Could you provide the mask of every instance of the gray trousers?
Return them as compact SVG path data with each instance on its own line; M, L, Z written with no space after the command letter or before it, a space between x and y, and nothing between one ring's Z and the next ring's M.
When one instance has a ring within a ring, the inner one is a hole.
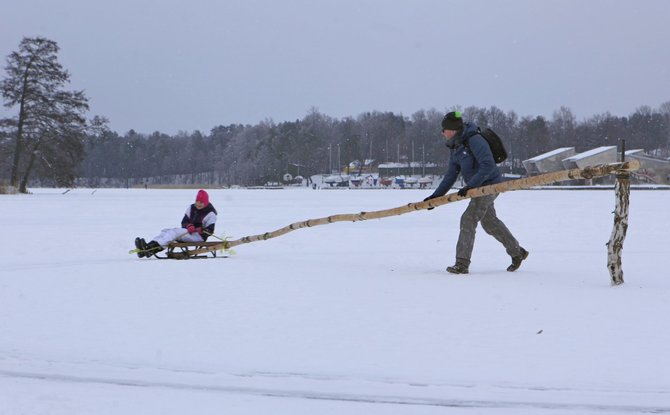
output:
M474 244L475 236L477 225L480 222L485 232L492 236L504 246L508 255L513 256L521 255L521 249L519 244L503 222L497 217L494 205L494 201L499 194L495 194L471 199L467 208L461 217L460 224L460 232L457 244L456 253L456 262L469 266Z

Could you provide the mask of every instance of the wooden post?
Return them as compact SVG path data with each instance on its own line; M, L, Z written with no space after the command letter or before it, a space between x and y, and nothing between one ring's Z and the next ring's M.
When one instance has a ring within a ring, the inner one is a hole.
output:
M210 251L231 248L238 245L275 238L295 230L344 221L358 221L383 218L436 207L461 200L489 195L557 182L578 179L586 179L603 176L622 171L631 171L639 169L639 161L632 160L627 162L607 164L561 171L520 179L507 181L500 183L471 189L464 198L455 193L448 194L428 201L412 203L395 208L377 211L334 215L328 217L297 222L271 232L244 237L233 241L223 241L219 244L192 251L195 255Z
M628 224L629 203L630 193L630 175L629 171L622 170L616 173L615 186L615 200L614 223L609 242L607 243L608 257L608 267L611 277L611 284L614 286L624 284L621 254L623 249L623 245L627 230ZM621 146L620 161L624 163L625 155L625 140L621 140Z

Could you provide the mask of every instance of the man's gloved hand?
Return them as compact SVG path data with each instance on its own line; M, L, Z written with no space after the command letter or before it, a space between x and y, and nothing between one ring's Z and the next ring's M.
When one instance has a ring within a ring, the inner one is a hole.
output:
M428 201L435 198L436 197L432 195L427 197L422 201ZM431 210L435 208L433 207L428 207L427 210Z
M470 190L471 188L466 186L462 188L456 193L460 196L463 197L465 197L469 189Z
M195 232L196 232L196 227L192 224L188 224L188 227L187 225L186 229L190 235Z

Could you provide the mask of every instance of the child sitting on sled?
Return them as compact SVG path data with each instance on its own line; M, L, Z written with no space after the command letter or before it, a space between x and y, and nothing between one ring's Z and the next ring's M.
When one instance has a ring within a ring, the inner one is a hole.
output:
M217 212L213 205L209 202L209 196L207 192L201 189L198 192L194 203L188 207L181 222L181 227L177 228L169 228L163 229L159 235L155 237L148 243L142 238L138 237L134 240L138 257L149 257L163 250L169 243L174 241L187 242L202 242L206 240L208 236L213 235L217 216Z

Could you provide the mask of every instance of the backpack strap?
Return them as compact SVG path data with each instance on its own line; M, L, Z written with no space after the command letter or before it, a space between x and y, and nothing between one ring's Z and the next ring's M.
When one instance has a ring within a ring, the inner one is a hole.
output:
M477 127L477 129L468 133L467 135L463 136L463 145L469 148L470 148L469 144L468 143L470 138L475 135L481 134L481 130L480 127Z

